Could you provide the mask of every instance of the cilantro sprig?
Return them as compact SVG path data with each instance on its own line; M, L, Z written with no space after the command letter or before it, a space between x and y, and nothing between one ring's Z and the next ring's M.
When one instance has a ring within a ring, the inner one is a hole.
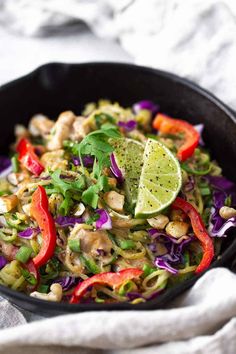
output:
M86 187L86 181L84 176L83 175L79 176L80 177L75 180L69 181L64 180L62 177L62 173L60 169L57 169L57 170L51 173L50 174L52 180L50 185L46 187L47 194L57 193L61 194L64 198L64 199L59 208L59 213L62 215L66 215L70 212L69 211L73 204L73 199L78 199L75 197L79 194L81 195L83 191Z
M73 204L73 199L78 200L78 193L83 203L90 206L94 209L97 208L100 192L107 192L109 189L108 178L102 174L104 167L110 167L110 155L114 149L109 143L109 138L121 138L121 135L117 127L113 124L108 122L101 125L101 128L88 134L80 143L76 143L69 141L65 141L64 144L65 148L70 151L74 155L79 156L83 174L77 180L71 181L65 180L61 178L61 171L57 170L50 174L52 181L51 185L47 187L48 194L55 193L59 193L63 195L64 199L60 206L59 211L61 215L67 215ZM93 156L94 158L93 170L91 175L89 178L83 165L83 157L88 155Z
M88 134L80 143L72 144L71 149L73 154L79 156L82 167L83 163L82 157L88 155L94 156L93 175L94 178L98 178L101 174L104 167L110 167L110 155L114 149L109 143L109 138L121 138L121 135L118 129L114 124L110 123L101 124L101 128Z

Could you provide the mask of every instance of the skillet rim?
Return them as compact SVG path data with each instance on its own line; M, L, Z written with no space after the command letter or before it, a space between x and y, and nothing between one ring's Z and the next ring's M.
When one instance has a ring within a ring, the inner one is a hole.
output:
M203 273L181 283L167 290L157 298L146 302L134 305L126 303L98 304L79 304L57 303L47 301L34 298L1 285L0 286L0 293L7 298L16 306L29 309L30 311L37 312L40 308L40 312L48 314L58 314L78 312L91 311L118 310L153 310L161 308L170 300L174 299L178 295L189 288L206 272L210 269L221 266L225 266L235 254L234 247L236 250L236 238L227 248L222 255L222 259L214 261L210 267ZM19 83L30 78L37 78L46 70L50 70L55 67L64 69L74 67L86 68L91 67L103 68L107 66L123 68L155 75L163 77L187 87L191 91L193 91L205 98L226 114L231 121L236 125L236 116L228 106L207 90L202 88L198 85L185 78L179 76L162 70L151 68L130 63L114 62L95 62L73 63L53 62L44 64L27 74L0 86L0 94L6 90L10 89Z

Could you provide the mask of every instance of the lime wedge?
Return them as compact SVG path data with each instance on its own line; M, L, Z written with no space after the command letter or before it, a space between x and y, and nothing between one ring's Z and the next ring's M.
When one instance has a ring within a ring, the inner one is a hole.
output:
M133 205L135 204L137 200L139 181L142 168L143 164L144 145L137 141L131 139L123 138L121 139L112 139L110 143L114 148L114 154L116 162L124 177L124 185L127 199L130 204Z
M182 181L180 164L169 149L159 142L149 138L145 147L143 159L143 164L138 189L138 194L135 212L135 217L141 218L142 217L148 217L156 215L172 203L175 199L181 187Z

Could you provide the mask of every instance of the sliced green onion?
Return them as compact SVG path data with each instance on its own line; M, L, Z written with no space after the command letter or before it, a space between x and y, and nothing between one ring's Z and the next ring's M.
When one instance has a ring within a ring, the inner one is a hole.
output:
M37 280L33 274L32 274L27 270L22 268L21 271L22 274L26 281L31 285L35 285L37 284Z
M119 240L119 245L122 250L125 250L134 249L136 245L134 241L130 240L121 240L120 242Z
M1 239L6 242L12 242L16 240L17 236L17 231L16 229L12 229L12 234L10 235L4 234L0 229L0 239Z
M12 169L14 173L20 172L19 171L19 165L18 156L16 153L11 159Z
M94 274L98 274L100 273L100 269L97 265L94 260L84 257L86 256L81 255L80 258L82 262L89 272Z
M38 286L37 291L41 293L48 293L49 291L49 285L46 285L42 284Z
M186 251L183 256L184 260L185 267L188 267L190 264L190 256L188 251Z
M68 241L68 245L71 251L74 252L79 253L81 251L80 244L80 240L78 239L76 240L70 240Z
M126 282L121 285L119 289L118 294L122 296L126 295L126 293L130 292L136 287L134 283L135 282L133 282L129 280L129 281Z
M105 301L105 300L98 297L96 297L95 300L96 303L104 303Z
M200 192L202 196L207 196L211 194L211 191L209 187L202 187L204 188L200 188Z
M13 228L19 231L24 231L26 227L26 225L21 225L21 220L20 223L19 224L19 220L15 215L5 214L5 218L8 225Z
M21 246L17 253L16 254L16 259L20 262L22 263L26 263L29 259L32 253L32 249L26 246Z
M182 163L181 166L182 169L191 174L196 175L205 175L209 173L211 169L211 163L210 166L207 168L209 169L203 170L193 169L189 167L186 163Z
M231 195L230 195L226 197L225 202L224 201L225 206L231 207L232 203L232 199Z
M144 264L143 269L144 274L143 272L144 277L146 277L152 273L156 271L156 268L154 268L148 265L149 264Z

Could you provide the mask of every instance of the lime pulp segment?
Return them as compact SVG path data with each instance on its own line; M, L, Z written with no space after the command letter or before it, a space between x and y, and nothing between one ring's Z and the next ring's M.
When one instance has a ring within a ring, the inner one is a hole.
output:
M143 160L144 146L143 144L135 140L131 139L127 139L112 139L111 143L114 148L114 154L116 162L122 173L124 177L124 183L126 195L129 202L132 206L136 203L137 199L139 185L139 181L142 168L143 164Z
M138 189L138 193L135 211L135 217L149 217L157 214L171 204L176 198L182 184L181 169L179 163L169 149L159 142L149 138L145 147L143 159L143 164Z

